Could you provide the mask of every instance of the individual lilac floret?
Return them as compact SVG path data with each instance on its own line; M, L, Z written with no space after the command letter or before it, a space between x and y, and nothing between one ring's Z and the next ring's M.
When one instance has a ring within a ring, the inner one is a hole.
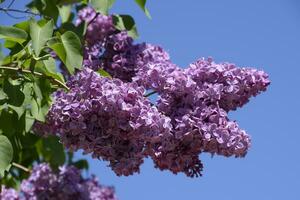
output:
M252 68L241 68L237 67L233 64L229 63L224 63L218 64L214 62L210 57L208 60L200 59L190 65L185 71L186 74L190 75L193 80L199 85L210 83L216 85L220 85L221 93L219 103L220 107L221 107L227 111L231 110L235 110L237 107L241 107L249 101L250 97L258 95L260 92L265 91L270 82L266 73Z
M1 186L0 200L20 200L20 198L16 190L12 189L5 188L4 186Z
M99 184L95 177L92 177L92 179L86 179L82 178L80 170L72 166L61 166L58 173L54 173L48 164L43 163L34 167L33 171L29 178L22 181L21 186L20 195L19 193L20 200L28 200L51 199L56 199L71 200L75 199L82 200L115 200L117 199L114 192L114 189L110 187L105 187Z
M59 136L63 144L71 150L83 149L85 153L91 153L93 157L106 160L110 162L110 167L115 171L117 175L130 175L135 172L139 172L139 167L143 162L145 142L154 140L164 134L169 134L171 127L169 119L159 113L157 109L151 106L150 101L143 96L145 90L141 87L139 87L134 83L124 83L118 79L110 79L101 77L95 72L86 68L68 81L70 92L57 91L55 101L48 114L46 127L50 128L46 132L55 133Z

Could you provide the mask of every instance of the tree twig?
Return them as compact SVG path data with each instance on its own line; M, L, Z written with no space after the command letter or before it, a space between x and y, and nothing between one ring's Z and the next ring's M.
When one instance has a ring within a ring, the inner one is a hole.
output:
M155 91L153 91L145 95L144 96L144 97L148 97L152 95L158 93Z
M46 78L56 83L61 86L67 90L69 90L69 87L59 80L54 78L50 76L48 76L39 72L32 72L32 71L20 68L6 66L0 65L0 69L13 71L17 73L31 74L39 77Z
M6 13L10 12L14 12L26 14L36 15L40 15L39 14L31 12L32 11L26 10L22 10L10 8L6 8L0 7L0 11L2 11Z
M12 166L13 166L22 170L29 173L31 172L31 170L17 163L13 162L12 161Z
M12 0L8 6L7 8L9 8L14 4L15 0Z

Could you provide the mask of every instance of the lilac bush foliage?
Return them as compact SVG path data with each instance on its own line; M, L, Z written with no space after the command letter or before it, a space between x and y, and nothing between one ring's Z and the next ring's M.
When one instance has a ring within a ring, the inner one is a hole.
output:
M98 181L95 177L85 179L81 176L81 172L73 166L61 166L58 173L53 172L49 165L50 164L42 163L33 168L32 172L28 179L23 180L20 187L20 191L18 192L13 189L6 189L2 186L1 200L48 200L52 199L71 200L75 199L82 200L117 200L114 189L112 187L108 187L100 185Z
M98 15L90 8L84 8L79 14L78 24L84 21L89 22L86 39L84 70L69 79L68 84L70 91L59 91L55 93L55 101L48 115L46 124L35 124L43 135L52 134L58 135L65 146L71 150L83 149L85 153L91 153L93 157L109 161L109 166L119 175L130 175L138 171L145 157L152 158L156 167L162 170L169 170L175 174L182 172L191 177L200 176L203 166L199 158L200 154L205 152L224 156L244 157L251 144L250 136L233 121L229 119L228 112L241 107L248 102L250 98L265 90L270 83L268 76L265 72L251 68L241 68L229 63L215 63L211 58L198 60L184 69L173 64L168 53L158 46L144 43L135 44L133 39L124 31L119 31L113 28L111 16ZM152 90L158 94L158 101L154 105L144 96L146 90ZM95 72L100 68L106 70L114 79L101 77Z

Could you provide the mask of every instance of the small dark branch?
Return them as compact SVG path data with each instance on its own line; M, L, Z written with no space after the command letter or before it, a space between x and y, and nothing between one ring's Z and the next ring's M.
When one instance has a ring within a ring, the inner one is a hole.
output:
M0 66L0 71L1 69L4 70L8 70L13 71L17 73L30 74L32 74L39 77L48 79L57 84L61 86L67 90L69 90L69 87L59 80L49 76L43 74L38 72L32 72L32 71L20 68L13 67L7 66Z
M96 14L92 20L88 22L87 27L96 20L96 19L99 15L101 13L96 13Z
M5 14L12 18L16 19L20 19L24 18L24 16L20 17L15 16L6 11L4 11Z
M31 170L17 163L13 162L12 161L12 166L13 166L22 170L29 173L31 172Z
M7 8L10 8L12 6L15 1L16 0L12 0L8 6Z
M158 93L155 91L153 91L145 95L144 96L144 97L148 97L152 95Z
M22 10L10 8L4 8L0 7L0 11L2 11L6 13L10 12L14 12L26 14L36 15L40 15L39 14L31 12L32 11L26 10Z

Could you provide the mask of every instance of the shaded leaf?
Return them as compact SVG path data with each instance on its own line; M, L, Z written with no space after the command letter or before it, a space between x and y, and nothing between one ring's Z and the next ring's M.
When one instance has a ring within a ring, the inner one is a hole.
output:
M0 175L3 176L4 176L4 172L9 169L11 163L13 158L13 149L12 145L7 137L3 135L0 135Z
M3 92L6 93L6 94L8 98L8 103L14 106L20 106L22 105L25 98L25 96L21 89L20 85L14 85L7 79L5 79L3 83Z
M89 165L87 161L88 160L84 160L83 159L79 160L71 164L73 165L79 169L84 169L88 170L89 169Z
M138 33L137 31L135 22L133 18L129 15L113 15L113 22L115 25L115 26L117 29L122 31L125 30L129 33L127 34L133 38L137 38L138 37Z

